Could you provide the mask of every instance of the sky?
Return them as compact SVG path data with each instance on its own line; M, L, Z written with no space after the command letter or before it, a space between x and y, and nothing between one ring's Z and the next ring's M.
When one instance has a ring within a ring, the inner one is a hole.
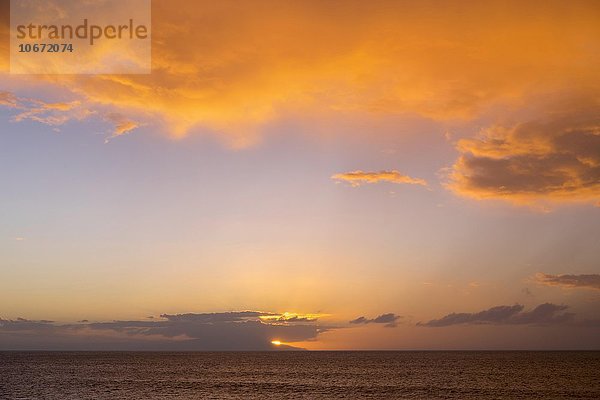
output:
M593 1L500 2L308 1L152 1L152 73L137 75L15 75L9 71L9 2L1 0L0 47L0 349L125 350L600 349L600 3Z

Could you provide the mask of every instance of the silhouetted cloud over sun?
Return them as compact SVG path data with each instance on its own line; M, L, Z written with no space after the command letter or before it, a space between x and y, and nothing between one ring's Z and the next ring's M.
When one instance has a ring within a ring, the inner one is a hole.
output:
M20 318L13 320L0 319L0 332L4 350L17 349L47 349L100 350L105 349L118 350L273 350L272 340L276 339L287 345L276 347L280 349L294 349L293 343L316 339L318 335L333 328L301 320L288 321L280 318L273 324L260 319L265 316L282 316L276 313L251 311L235 312L211 313L164 314L158 319L138 321L86 322L71 324L61 324L46 320L36 321Z

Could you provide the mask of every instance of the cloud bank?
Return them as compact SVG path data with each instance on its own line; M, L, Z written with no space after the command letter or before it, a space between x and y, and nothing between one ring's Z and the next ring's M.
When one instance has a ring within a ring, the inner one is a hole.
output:
M328 3L320 1L286 2L267 0L248 2L229 2L165 0L153 2L152 75L54 76L27 77L27 85L52 85L56 90L71 93L90 111L101 104L122 113L145 113L169 135L180 138L191 132L213 132L234 146L244 146L254 142L265 124L290 115L311 115L313 119L328 113L394 115L414 114L440 120L470 119L497 104L518 104L533 93L598 87L598 42L591 39L600 36L600 8L593 2L582 1L537 3L513 1L499 3L462 1L441 3L418 2L407 5L403 2L382 0L367 2L356 0ZM19 78L5 75L0 82L19 84ZM6 54L1 52L0 65L8 65Z
M85 321L75 324L60 324L49 321L33 321L20 318L13 320L0 319L0 350L22 349L27 350L41 349L46 350L163 350L184 351L217 350L256 350L295 349L292 343L316 339L318 335L333 328L318 324L316 320L292 320L280 318L275 322L265 322L261 317L282 317L282 314L253 311L189 314L163 314L160 318L138 321L91 322ZM272 340L278 340L284 344L274 348Z
M550 303L544 303L536 307L530 311L523 311L525 306L518 304L509 307L505 305L493 307L489 309L475 313L451 313L439 319L435 319L424 323L418 323L419 326L434 327L442 327L467 324L491 324L514 325L553 325L570 324L574 322L575 314L564 311L569 307L564 305L557 305Z

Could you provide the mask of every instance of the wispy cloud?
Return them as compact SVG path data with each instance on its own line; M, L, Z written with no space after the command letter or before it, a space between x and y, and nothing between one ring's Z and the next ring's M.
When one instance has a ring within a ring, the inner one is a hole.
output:
M114 127L112 132L109 137L105 141L107 144L111 139L128 134L142 125L138 122L132 120L121 114L117 113L110 113L105 116L105 120L111 123Z
M12 93L4 91L0 93L0 106L14 110L16 114L12 116L12 121L17 123L29 120L56 128L65 124L71 121L82 121L94 116L100 115L101 119L111 124L112 127L105 142L117 137L125 135L145 124L136 121L120 113L114 112L103 113L96 110L92 110L89 104L76 100L65 102L47 102L43 100L19 97Z
M425 180L418 178L413 178L403 174L396 170L372 172L368 172L357 170L356 171L334 174L331 178L337 181L343 181L348 182L351 186L356 187L360 186L363 184L369 184L381 182L387 182L397 184L413 184L427 186L427 182Z
M84 120L95 113L82 107L80 101L74 101L66 103L47 103L39 100L25 99L20 99L16 108L23 110L12 118L14 122L20 122L29 120L52 126L57 126L62 125L72 120Z
M12 108L17 108L18 105L18 101L16 97L12 93L4 91L0 91L0 106L2 106Z
M554 286L570 288L583 288L600 290L600 274L586 274L578 275L570 274L554 275L541 273L535 274L535 281L540 284L550 286Z
M30 120L47 125L54 126L62 125L72 120L83 120L96 113L85 108L80 101L76 100L68 102L48 102L36 99L21 97L9 92L0 92L0 106L16 110L16 114L12 118L12 122L20 122Z
M372 323L379 324L385 324L385 327L391 327L389 328L397 327L399 321L402 317L397 315L393 313L385 313L387 314L382 314L373 319L369 319L363 316L357 318L348 322L351 324L368 324Z

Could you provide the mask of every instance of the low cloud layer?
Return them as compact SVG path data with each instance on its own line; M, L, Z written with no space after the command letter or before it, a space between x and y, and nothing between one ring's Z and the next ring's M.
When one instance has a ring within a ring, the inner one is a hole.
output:
M568 288L584 288L600 290L600 274L590 274L576 275L570 274L554 275L541 273L537 273L535 277L537 283L549 286L556 286Z
M13 320L0 319L0 350L22 349L63 350L199 350L271 350L275 348L271 341L276 340L282 342L276 349L294 349L293 343L316 339L318 335L333 328L317 324L315 320L298 319L292 320L281 318L283 314L252 311L238 312L164 315L160 317L142 321L82 322L74 324L60 324L49 321L33 321L20 318ZM261 317L279 317L276 322L265 322Z
M509 201L516 204L534 204L538 202L585 202L598 203L600 196L600 115L598 111L600 103L596 97L566 101L549 108L542 117L526 122L505 126L494 126L486 130L479 138L459 140L457 150L462 154L454 165L448 186L451 190L460 195L477 199L497 199Z
M536 307L530 311L523 311L525 306L518 304L507 306L505 305L493 307L486 310L474 313L451 313L439 319L435 319L424 323L418 323L419 326L436 327L442 327L465 324L492 324L515 325L552 325L571 324L575 323L575 314L565 311L569 306L544 303Z
M363 316L348 322L351 324L369 324L373 323L378 324L385 324L385 327L397 327L399 320L403 317L393 314L395 313L388 313L377 316L377 318L369 319Z
M427 186L427 182L423 179L415 178L405 175L396 170L373 172L368 172L357 170L356 171L334 174L331 178L337 181L343 181L348 182L351 186L356 187L360 186L364 184L369 184L381 182L387 182L397 184L413 184Z

